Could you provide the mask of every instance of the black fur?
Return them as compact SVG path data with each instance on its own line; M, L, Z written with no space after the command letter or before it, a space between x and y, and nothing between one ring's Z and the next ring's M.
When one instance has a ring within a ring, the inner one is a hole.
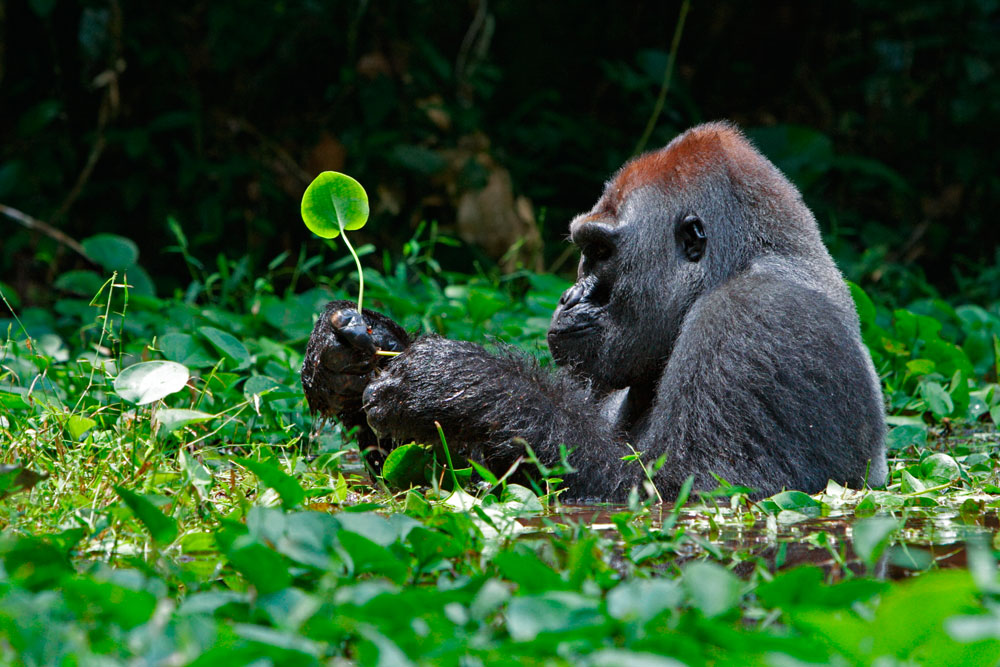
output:
M523 451L523 440L546 465L558 462L560 444L572 450L570 461L577 471L565 477L570 498L620 500L644 477L639 465L621 461L633 445L647 463L665 452L668 458L654 480L664 497L675 496L687 475L694 475L696 488L714 488L712 473L767 495L788 487L816 493L830 478L842 483L883 485L886 474L882 396L870 357L860 339L857 315L843 280L822 243L815 221L795 188L729 124L710 124L692 129L661 150L624 166L594 208L571 223L571 238L582 250L578 282L561 298L548 335L549 346L561 370L550 373L512 354L491 354L476 344L427 335L411 342L397 326L380 314L365 311L376 345L407 347L400 357L376 360L329 324L332 313L350 308L343 302L331 302L310 339L302 376L310 407L360 427L362 447L375 448L413 440L437 442L434 420L440 422L450 444L502 473Z

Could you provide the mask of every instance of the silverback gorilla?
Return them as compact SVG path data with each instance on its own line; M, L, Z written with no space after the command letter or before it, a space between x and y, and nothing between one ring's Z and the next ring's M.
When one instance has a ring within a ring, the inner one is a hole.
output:
M370 465L379 468L389 448L408 441L437 442L436 421L440 422L450 445L500 473L522 455L527 442L543 464L557 464L563 444L576 471L564 476L569 498L623 500L644 475L638 464L621 460L631 445L649 462L666 452L666 462L653 479L663 497L675 497L687 476L694 475L695 488L710 489L718 485L710 473L768 495L787 487L815 493L831 479L852 485L883 485L886 475L883 402L873 363L860 338L858 317L844 281L824 246L814 218L795 187L730 124L712 123L692 128L665 147L628 162L607 185L596 205L570 223L571 240L582 252L576 283L563 294L548 331L548 347L560 368L552 373L512 353L492 354L479 345L430 335L413 339L392 320L374 311L356 312L349 301L332 301L318 320L306 350L301 379L311 411L339 417L345 427L359 427L358 439ZM375 356L376 349L405 351L397 357Z

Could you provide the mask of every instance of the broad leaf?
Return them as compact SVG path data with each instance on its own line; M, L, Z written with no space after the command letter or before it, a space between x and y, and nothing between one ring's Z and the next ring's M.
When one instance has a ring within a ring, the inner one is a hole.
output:
M301 207L302 218L308 228L315 234L323 238L335 238L344 230L356 230L364 226L369 216L369 206L367 194L362 186L354 178L338 172L326 171L318 175L308 187L303 196Z
M182 389L190 377L188 368L181 364L169 361L150 361L135 364L124 369L114 380L114 391L125 400L138 405L143 405L159 400Z

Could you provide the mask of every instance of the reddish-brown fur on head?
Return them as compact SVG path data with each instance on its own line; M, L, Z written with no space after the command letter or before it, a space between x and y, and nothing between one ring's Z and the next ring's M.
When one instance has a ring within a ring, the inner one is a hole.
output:
M658 188L669 195L680 194L697 197L703 186L724 187L739 203L743 227L740 233L744 238L765 238L767 246L802 252L817 245L818 231L811 213L805 206L797 189L780 171L759 152L737 127L727 122L712 122L697 126L676 137L666 147L642 155L625 164L606 186L603 195L592 210L579 216L571 223L571 230L592 221L614 226L619 224L619 213L626 199L634 192L649 186Z
M643 155L627 163L616 175L606 193L614 198L615 208L628 193L647 185L657 185L670 188L686 186L710 169L722 166L744 169L759 167L764 161L736 127L726 122L714 122L698 126L678 136L664 148Z

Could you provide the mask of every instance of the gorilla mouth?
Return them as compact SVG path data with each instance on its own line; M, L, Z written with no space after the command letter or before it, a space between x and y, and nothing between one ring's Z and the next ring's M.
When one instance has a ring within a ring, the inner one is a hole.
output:
M580 337L593 333L597 329L597 325L592 322L588 322L551 330L547 333L550 338L555 337L559 338Z

